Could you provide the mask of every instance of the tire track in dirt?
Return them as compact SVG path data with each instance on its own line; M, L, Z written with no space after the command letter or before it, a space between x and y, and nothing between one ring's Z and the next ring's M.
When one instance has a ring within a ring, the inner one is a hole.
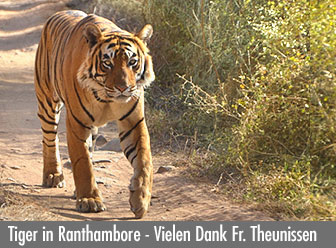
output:
M0 219L6 220L133 220L133 215L129 209L128 198L128 184L133 171L121 152L98 151L93 155L97 159L112 159L111 163L99 164L95 166L95 174L100 182L99 186L105 199L108 210L104 212L84 214L75 211L75 201L72 197L74 189L74 185L70 168L66 165L64 170L67 187L63 189L49 189L41 187L42 175L42 150L40 125L36 115L37 106L34 93L33 78L33 69L35 53L43 24L50 15L57 11L65 8L65 2L60 1L26 0L0 2L0 175L1 190L0 195ZM184 175L184 168L178 168L169 172L154 175L154 180L152 205L149 212L143 220L272 220L265 214L247 207L234 204L222 196L211 191L212 186L208 183L198 183ZM68 159L66 144L64 114L59 128L60 146L62 161L65 165ZM153 156L155 172L159 166L171 164L173 155L167 155L163 153L158 153ZM99 132L109 139L117 139L117 134L114 124L109 124Z

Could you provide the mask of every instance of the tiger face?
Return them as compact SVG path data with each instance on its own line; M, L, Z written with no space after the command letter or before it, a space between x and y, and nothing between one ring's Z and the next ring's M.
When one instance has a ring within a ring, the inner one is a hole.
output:
M139 33L135 35L122 30L117 32L103 33L98 27L93 24L88 24L85 28L83 34L88 43L89 49L86 59L79 69L77 76L78 81L81 86L90 90L100 99L111 102L126 103L132 99L136 99L140 97L140 88L147 86L154 80L155 76L153 70L152 59L146 46L146 43L150 38L152 34L152 25L146 25Z

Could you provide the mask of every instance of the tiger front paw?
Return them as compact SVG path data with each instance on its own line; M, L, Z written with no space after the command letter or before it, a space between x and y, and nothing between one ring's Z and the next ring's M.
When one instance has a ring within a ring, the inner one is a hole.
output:
M45 187L49 187L50 188L54 187L55 188L61 188L65 187L65 182L63 173L58 173L58 172L56 173L46 173L43 177L43 181L42 185Z
M86 212L84 213L93 212L99 212L104 211L106 210L106 206L104 205L102 200L100 197L92 198L84 198L86 197L78 199L77 200L76 205L76 209L80 212Z
M131 209L131 211L135 214L135 218L139 219L143 217L147 212L149 208L151 199L151 196L150 187L143 185L140 186L138 183L140 181L136 179L133 179L131 184L129 188L130 188L130 196L129 201ZM137 185L138 187L134 186Z

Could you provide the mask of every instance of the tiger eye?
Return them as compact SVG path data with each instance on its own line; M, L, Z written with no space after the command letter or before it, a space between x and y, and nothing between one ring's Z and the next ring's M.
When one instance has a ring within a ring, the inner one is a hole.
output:
M135 66L137 64L137 60L135 59L131 59L128 64L130 66Z
M112 62L110 60L106 60L102 62L104 67L109 68L107 69L111 69L112 65Z

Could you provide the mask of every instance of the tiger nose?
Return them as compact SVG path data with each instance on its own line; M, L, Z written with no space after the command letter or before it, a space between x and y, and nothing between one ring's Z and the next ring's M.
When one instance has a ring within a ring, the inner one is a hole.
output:
M129 87L126 86L114 86L122 93Z

